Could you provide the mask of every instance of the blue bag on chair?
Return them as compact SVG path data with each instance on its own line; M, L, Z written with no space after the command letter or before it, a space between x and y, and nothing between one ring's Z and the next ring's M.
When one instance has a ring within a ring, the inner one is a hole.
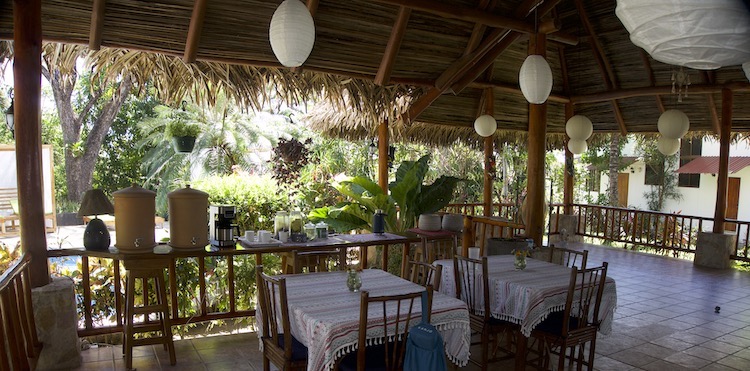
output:
M428 313L424 308L428 307L427 291L422 293L422 322L411 329L408 334L403 371L443 371L447 370L444 348L444 343L442 337L435 327L428 322Z

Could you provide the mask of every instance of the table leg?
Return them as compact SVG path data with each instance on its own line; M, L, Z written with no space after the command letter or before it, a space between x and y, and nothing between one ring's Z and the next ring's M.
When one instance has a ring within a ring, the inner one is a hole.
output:
M515 371L521 371L525 370L525 366L527 353L527 339L522 333L520 330L516 330L516 344L515 367Z
M367 269L368 263L367 261L368 245L365 244L360 246L360 256L361 268L363 269Z
M405 241L402 253L401 273L401 277L407 277L407 273L409 257L410 249L410 243Z
M385 245L382 245L383 250L382 259L382 270L386 271L387 273L388 269L388 255L389 245L387 244L383 244Z

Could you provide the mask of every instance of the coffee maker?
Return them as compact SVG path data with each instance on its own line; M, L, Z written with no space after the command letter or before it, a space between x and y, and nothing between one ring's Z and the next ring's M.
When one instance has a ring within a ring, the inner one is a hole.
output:
M235 238L240 236L238 225L232 223L236 217L235 210L235 206L229 205L211 205L209 208L209 241L212 246L219 247L234 247L236 243Z

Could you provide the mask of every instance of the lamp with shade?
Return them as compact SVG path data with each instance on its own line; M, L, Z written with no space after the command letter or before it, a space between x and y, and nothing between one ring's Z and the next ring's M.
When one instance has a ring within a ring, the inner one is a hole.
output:
M477 134L483 137L487 137L492 136L495 132L497 128L497 122L493 116L485 114L487 115L482 115L477 118L474 123L474 128Z
M660 152L666 156L671 156L678 152L680 148L680 139L676 139L664 137L665 136L660 136L659 141L658 139L657 147Z
M663 137L673 139L680 139L689 131L689 119L686 114L679 110L674 109L670 109L661 114L658 120L657 126L659 132Z
M583 153L588 149L587 147L587 143L585 140L579 139L574 139L570 138L568 142L568 150L575 155Z
M274 54L281 64L286 67L300 67L306 60L312 51L315 39L315 26L312 16L306 6L298 0L286 0L279 5L274 13L271 20L269 30L269 39Z
M553 78L551 69L548 63L544 57L540 55L529 55L523 63L519 72L519 83L521 91L528 102L534 104L543 104L547 99L551 93L553 82Z
M94 219L90 220L85 230L83 240L84 246L87 250L100 251L107 251L110 245L111 241L110 235L104 222L97 216L107 214L111 215L114 214L114 207L102 190L98 189L90 189L84 194L82 202L78 212L78 217L90 216L94 215Z

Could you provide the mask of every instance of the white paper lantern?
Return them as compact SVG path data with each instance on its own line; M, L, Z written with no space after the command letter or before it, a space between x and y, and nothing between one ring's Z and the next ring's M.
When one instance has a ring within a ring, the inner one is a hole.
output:
M593 125L591 121L585 116L581 115L574 115L567 121L565 129L567 134L569 138L573 139L586 140L592 135L593 131Z
M309 11L305 5L298 0L285 0L276 10L272 17L269 30L269 37L272 49L276 57L283 66L288 67L297 67L302 65L311 53L315 39L315 28L313 19Z
M683 137L689 130L689 119L686 114L679 110L672 109L666 111L659 116L657 127L662 136L671 139L678 139Z
M572 154L580 154L586 151L587 149L587 143L585 140L577 139L569 139L568 144L568 148Z
M680 139L676 139L668 138L660 135L657 145L658 150L663 154L667 156L673 155L679 151L680 147Z
M646 50L654 59L664 63L698 69L709 70L725 66L737 65L750 60L750 14L742 0L673 0L665 1L643 0L617 0L616 14L630 34L631 41L636 45Z
M551 69L544 57L537 55L529 55L522 65L519 74L519 82L521 91L528 102L534 104L541 104L545 102L551 93L553 82L553 78Z
M746 62L744 63L743 63L742 67L744 71L746 77L750 82L750 62Z
M497 128L497 123L495 119L492 115L482 115L475 120L474 125L475 130L480 136L484 137L488 137L494 134Z

